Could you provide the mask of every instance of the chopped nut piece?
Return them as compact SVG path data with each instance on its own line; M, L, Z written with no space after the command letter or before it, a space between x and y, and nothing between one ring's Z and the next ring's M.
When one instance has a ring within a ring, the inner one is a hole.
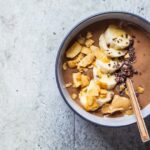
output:
M93 52L96 51L100 50L100 48L96 46L92 45L91 47L90 45L90 48Z
M65 86L67 88L71 86L73 84L70 82L68 83L66 83Z
M81 89L80 93L85 92L83 93L87 92L87 87L85 87Z
M73 68L77 67L77 63L84 57L84 55L80 53L77 57L76 55L76 58L72 60L70 60L67 62L69 67L72 68Z
M91 32L87 32L86 39L89 39L93 36Z
M88 111L93 111L97 110L100 106L96 101L94 98L94 104L93 102L92 106L88 107L87 110Z
M81 91L80 92L79 96L80 102L81 104L86 111L94 111L96 110L101 106L97 103L96 98L95 96L88 96L86 92L85 90L85 92Z
M82 47L81 52L82 53L87 55L87 54L91 53L91 49L87 47Z
M96 62L95 61L92 63L93 67L96 67Z
M92 106L94 102L94 97L92 96L87 96L87 102L89 106Z
M82 59L79 63L78 65L82 67L85 67L89 65L93 62L95 57L94 58L94 54L91 53L89 54Z
M101 82L99 80L95 80L96 84L100 86L101 88Z
M74 101L77 97L77 94L73 93L71 96L73 100L74 98Z
M69 67L71 68L75 68L77 65L76 61L72 60L71 60L67 62Z
M144 88L140 86L138 86L136 90L139 94L143 94L144 92Z
M82 45L86 44L85 43L85 38L80 35L78 39L76 40Z
M96 58L101 60L107 63L111 61L110 60L107 56L104 51L97 47L92 45L91 47L90 47L92 51Z
M89 86L90 78L86 75L80 73L80 72L78 73L73 73L73 77L74 87L76 87L76 88L80 86L82 87L82 88L87 86L88 84Z
M77 73L73 73L72 77L73 75L73 81L75 89L76 88L80 86L81 84L81 73L79 72Z
M126 59L130 57L129 53L128 53L123 57Z
M99 96L100 91L100 87L95 80L91 80L89 86L87 88L87 92L88 96Z
M81 78L81 83L82 81L81 86L81 87L85 87L85 86L89 85L90 79L87 75L83 75L82 73Z
M84 72L84 68L82 68L78 66L77 68L80 73ZM86 67L85 69L87 69Z
M93 67L92 63L90 66L88 66L89 69L93 68Z
M106 95L101 95L100 93L100 98L106 98Z
M87 39L89 40L86 40L85 44L88 48L89 47L95 42L91 39Z
M67 64L66 61L63 65L63 70L67 70Z
M76 42L67 50L66 55L67 58L73 58L78 55L81 51L82 46L77 42Z
M100 69L98 69L97 72L98 77L101 78L102 77L102 73Z
M107 90L103 89L101 89L100 92L101 95L107 95Z
M81 61L84 56L84 54L80 53L75 59L75 60L77 63Z

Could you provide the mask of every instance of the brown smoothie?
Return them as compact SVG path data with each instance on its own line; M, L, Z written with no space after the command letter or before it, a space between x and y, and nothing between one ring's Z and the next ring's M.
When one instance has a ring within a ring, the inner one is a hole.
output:
M99 38L100 36L110 24L122 25L124 30L132 36L134 40L134 44L133 47L135 48L136 58L136 62L134 63L134 67L139 73L138 75L134 75L133 80L133 81L135 88L138 86L142 86L144 89L145 90L143 94L140 94L138 98L141 108L143 108L150 103L150 63L149 65L150 59L150 38L148 34L142 29L132 24L126 22L122 22L117 20L112 20L114 21L105 21L96 23L92 25L91 25L81 32L82 35L89 31L92 32L93 36L92 38L95 42L94 44L95 46L99 46ZM70 69L68 68L65 72L63 69L63 75L65 83L71 82L72 83L73 83L72 78L72 73L78 72L78 70L76 69ZM67 88L71 96L73 92L74 93L79 94L80 89L72 88L74 87L71 87ZM92 78L92 69L89 69L85 74L89 75L90 78ZM91 112L97 115L101 115L99 111L95 111L97 112ZM77 98L76 101L80 106L79 98ZM64 58L64 62L66 59L67 58ZM75 39L72 41L73 42Z

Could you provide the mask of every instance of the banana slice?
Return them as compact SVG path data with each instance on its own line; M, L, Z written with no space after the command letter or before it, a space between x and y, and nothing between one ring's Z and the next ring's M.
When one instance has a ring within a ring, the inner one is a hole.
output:
M113 60L105 54L104 50L101 49L95 46L92 46L91 48L94 54L97 59L96 60L96 64L98 68L100 68L103 73L112 73L114 72L121 67L122 63L121 61L118 61L118 59Z
M105 104L106 103L111 101L114 95L114 92L112 91L107 91L107 93L106 97L103 98L101 97L98 98L97 101L100 105L101 106Z
M127 52L127 50L118 50L107 46L106 40L105 39L104 34L102 34L99 39L99 45L104 51L107 56L114 58L124 56Z
M115 84L117 84L115 75L113 75L105 74L101 73L100 69L99 69L96 67L94 67L93 70L93 76L96 81L98 81L98 82L100 86L101 87L105 89L111 90L112 89L117 85Z
M93 67L93 75L94 79L98 79L101 78L102 73L101 70L96 67Z
M111 48L118 49L123 49L127 48L130 44L130 42L132 39L130 35L125 32L125 31L114 25L110 25L105 32L105 36L104 34L106 42Z
M98 102L97 104L96 97L87 95L87 93L82 91L81 91L79 95L80 102L82 106L83 106L86 111L93 111L97 110L100 106Z
M96 62L96 67L100 69L102 71L100 72L107 73L112 73L119 69L122 65L122 62L120 62L116 60L110 60L109 62L105 62L99 59L97 59Z
M99 96L100 91L100 87L95 80L91 80L90 83L87 88L87 95L90 96Z
M79 63L78 66L81 67L86 67L92 63L94 61L95 57L93 53L91 53L89 54L82 59Z
M81 51L82 47L78 42L75 42L66 52L66 57L69 58L73 58L77 56Z
M111 90L112 89L116 86L117 82L116 81L116 77L114 75L102 74L98 81L99 81L101 87L105 89Z
M83 106L85 110L90 111L94 111L100 107L100 105L97 101L97 98L95 97L99 96L100 92L100 87L95 80L91 80L90 83L86 88L82 89L80 93L79 92L79 97L81 105Z

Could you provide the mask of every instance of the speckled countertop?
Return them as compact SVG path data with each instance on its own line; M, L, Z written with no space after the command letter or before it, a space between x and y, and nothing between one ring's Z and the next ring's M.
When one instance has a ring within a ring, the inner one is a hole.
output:
M55 60L59 45L68 31L79 21L88 16L99 12L115 10L122 10L132 12L144 17L150 21L150 13L149 9L150 5L150 0L76 0L0 0L0 83L0 150L139 150L146 150L150 149L150 143L142 144L140 141L139 134L136 125L120 128L107 128L100 126L94 125L80 118L71 111L65 103L60 95L56 85L54 69ZM150 118L146 118L146 122L150 132Z

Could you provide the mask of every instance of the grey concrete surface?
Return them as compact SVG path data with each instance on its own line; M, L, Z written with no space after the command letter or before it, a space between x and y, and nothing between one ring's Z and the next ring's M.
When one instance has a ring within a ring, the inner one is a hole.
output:
M72 112L64 102L58 91L56 84L54 71L55 67L55 60L59 45L68 31L80 20L93 14L106 11L117 10L133 12L150 20L150 13L149 9L150 5L150 0L77 0L0 0L0 150L109 150L146 150L150 149L150 143L142 144L140 141L139 134L136 125L120 128L107 128L91 124L77 116ZM147 124L150 132L150 118L146 118Z

